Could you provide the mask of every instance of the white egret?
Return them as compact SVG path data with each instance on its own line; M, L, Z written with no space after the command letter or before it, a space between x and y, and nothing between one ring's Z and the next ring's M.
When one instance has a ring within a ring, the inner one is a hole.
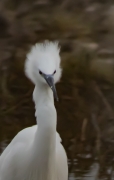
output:
M33 94L33 99L35 103L35 109L36 109L35 113L37 125L27 128L18 133L2 154L0 158L0 180L68 180L68 174L67 157L63 147L61 144L61 140L58 133L56 131L56 110L54 104L53 96L58 99L55 86L54 84L60 79L61 74L59 48L57 42L52 42L46 41L43 43L39 43L32 47L31 51L27 55L25 66L25 72L28 78L35 84L35 88Z

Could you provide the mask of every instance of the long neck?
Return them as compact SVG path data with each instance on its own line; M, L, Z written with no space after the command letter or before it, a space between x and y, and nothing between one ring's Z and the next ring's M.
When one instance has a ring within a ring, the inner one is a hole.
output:
M33 100L35 104L36 112L38 108L38 106L39 106L43 104L52 103L54 106L54 102L52 90L50 88L47 84L41 85L43 84L39 85L36 85L33 93Z
M37 162L35 164L35 168L37 172L38 180L56 180L56 171L55 167L56 151L56 110L55 110L52 90L46 85L44 86L40 86L36 85L35 88L33 95L33 97L35 104L36 111L35 114L37 120L38 126L34 141L33 148L34 146L33 155L33 162Z

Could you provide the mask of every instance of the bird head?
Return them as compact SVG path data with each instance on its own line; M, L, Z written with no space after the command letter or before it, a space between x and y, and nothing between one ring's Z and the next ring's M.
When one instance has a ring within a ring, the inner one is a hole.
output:
M28 54L27 53L25 64L25 73L28 78L36 85L37 84L38 84L42 85L39 83L46 84L51 88L56 99L58 100L57 94L56 92L55 83L59 81L61 75L60 60L60 54L59 56L60 49L58 45L58 42L52 42L46 41L43 43L38 43L33 46Z

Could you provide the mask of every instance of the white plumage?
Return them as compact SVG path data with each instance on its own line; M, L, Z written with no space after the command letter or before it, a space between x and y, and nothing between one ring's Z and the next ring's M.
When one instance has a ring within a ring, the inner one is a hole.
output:
M18 133L2 154L0 158L0 180L68 180L68 172L67 159L66 154L62 145L61 144L61 140L58 133L56 131L56 118L57 120L56 110L54 105L53 94L57 98L56 90L54 84L59 80L61 75L60 62L58 43L56 41L55 43L46 41L44 43L40 43L33 46L31 50L27 55L25 66L25 72L28 78L35 84L35 88L33 94L33 99L35 103L35 109L36 109L35 113L37 125L27 128Z

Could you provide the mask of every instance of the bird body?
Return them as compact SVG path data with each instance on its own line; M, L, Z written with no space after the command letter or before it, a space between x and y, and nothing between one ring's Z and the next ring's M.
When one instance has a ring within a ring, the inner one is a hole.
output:
M12 180L20 180L18 179L27 180L44 180L44 179L48 180L49 178L51 179L53 178L47 177L47 174L45 174L45 169L43 164L42 163L38 164L34 164L33 154L31 156L32 151L31 150L33 146L33 141L35 137L36 132L38 128L36 124L35 126L30 127L23 130L19 132L9 145L4 151L0 160L0 180L7 180L5 179ZM67 178L67 163L65 151L64 151L63 147L60 142L61 140L58 133L56 133L56 144L55 163L56 169L53 171L53 169L54 167L51 168L52 170L51 172L56 171L54 175L55 176L54 180L62 180L60 179L66 180ZM35 163L36 161L36 157L40 158L40 160L45 162L46 160L44 155L41 156L41 154L36 156L34 153ZM39 167L41 168L43 165L41 175L43 177L39 177L39 169L40 171ZM49 145L48 141L47 144L44 145L47 146ZM52 158L50 157L48 155L48 158Z
M39 44L32 48L31 52L28 54L26 62L25 69L27 76L35 83L35 88L33 94L33 98L35 105L35 114L37 125L27 128L19 132L8 146L1 155L0 160L0 180L67 180L68 176L67 158L63 147L61 143L61 139L59 135L56 131L57 115L56 110L54 104L53 93L57 99L56 89L55 88L54 83L58 81L60 77L61 71L59 67L60 60L59 55L58 45L55 43L45 42L45 44ZM47 58L48 65L46 63L45 58ZM57 73L54 77L55 72L56 71Z

